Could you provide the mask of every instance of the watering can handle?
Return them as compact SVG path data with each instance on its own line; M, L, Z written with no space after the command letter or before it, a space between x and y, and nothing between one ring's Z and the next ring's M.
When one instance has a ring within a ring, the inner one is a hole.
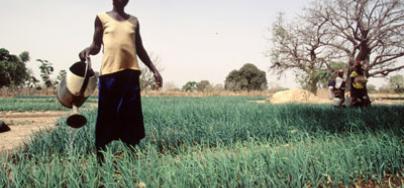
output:
M87 57L86 61L85 64L86 62L86 67L84 76L84 80L80 90L80 95L84 96L84 93L87 87L89 79L88 74L89 70L91 70L91 61L90 57Z
M84 78L87 78L87 75L89 71L91 68L91 61L90 57L87 57L86 61L85 62L87 66L86 67L85 71ZM83 84L84 86L84 83Z

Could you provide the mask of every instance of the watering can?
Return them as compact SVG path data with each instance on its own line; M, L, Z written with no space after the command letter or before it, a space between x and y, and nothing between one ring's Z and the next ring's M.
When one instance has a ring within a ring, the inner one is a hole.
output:
M97 85L97 77L91 67L91 60L88 58L85 62L81 61L73 64L67 72L65 79L62 80L57 89L57 98L60 103L64 106L68 108L72 109L72 113L68 116L67 121L67 125L73 128L80 128L86 124L87 120L84 116L80 114L79 109L87 99L88 97L92 95Z

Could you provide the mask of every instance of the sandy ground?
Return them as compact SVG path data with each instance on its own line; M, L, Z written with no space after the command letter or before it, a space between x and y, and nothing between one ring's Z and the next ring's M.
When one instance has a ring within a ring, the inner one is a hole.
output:
M0 112L0 119L6 123L11 129L11 131L3 133L0 133L0 153L8 151L16 148L22 146L25 142L29 141L30 136L35 133L42 130L50 130L54 128L58 119L63 116L67 115L67 112L55 111L49 111L45 112Z

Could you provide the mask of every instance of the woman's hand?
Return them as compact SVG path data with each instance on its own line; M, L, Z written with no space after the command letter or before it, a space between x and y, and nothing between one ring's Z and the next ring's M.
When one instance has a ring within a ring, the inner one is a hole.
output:
M79 53L79 56L80 60L84 62L85 61L87 60L90 54L91 50L90 48L87 48L83 50Z
M154 74L155 81L157 89L158 88L162 88L163 84L163 80L159 72L157 71L155 71Z

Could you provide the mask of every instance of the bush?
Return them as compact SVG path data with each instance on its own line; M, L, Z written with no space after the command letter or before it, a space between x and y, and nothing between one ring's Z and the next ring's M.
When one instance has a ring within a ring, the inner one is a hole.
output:
M229 74L226 78L225 84L225 88L226 90L237 91L250 91L257 90L261 91L267 89L267 83L266 74L265 72L258 69L255 65L251 64L246 64L239 70L234 70L231 72Z

